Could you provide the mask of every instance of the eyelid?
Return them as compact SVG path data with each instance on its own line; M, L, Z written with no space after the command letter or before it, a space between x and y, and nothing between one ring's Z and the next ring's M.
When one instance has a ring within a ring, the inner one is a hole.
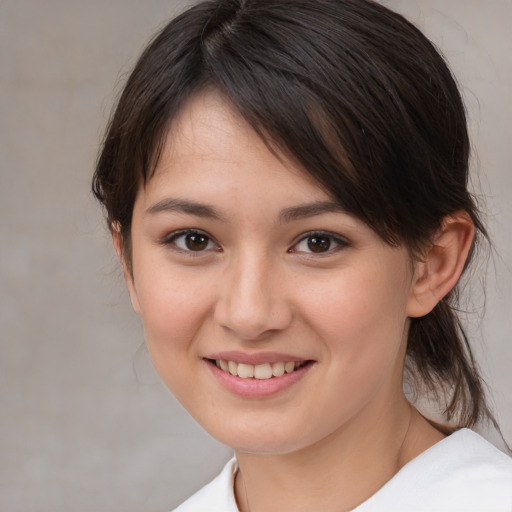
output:
M165 236L159 241L161 245L167 246L171 246L174 251L178 252L195 257L203 255L210 252L214 250L217 252L221 250L220 245L216 241L210 234L203 230L195 228L187 228L174 231ZM190 234L195 234L202 235L208 238L210 242L214 244L217 247L214 249L207 249L200 251L185 250L179 247L174 242L179 238L183 236L189 235Z
M346 238L336 233L320 230L315 230L304 233L299 236L287 252L292 253L305 254L309 256L312 255L316 257L330 256L343 248L349 247L351 244ZM315 253L311 251L299 251L293 250L297 245L309 238L314 236L320 236L328 238L335 242L336 246L324 252Z

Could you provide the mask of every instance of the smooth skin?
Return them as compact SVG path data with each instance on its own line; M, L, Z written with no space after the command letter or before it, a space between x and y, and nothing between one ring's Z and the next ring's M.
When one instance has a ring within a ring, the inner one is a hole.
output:
M444 437L409 405L401 389L409 318L425 315L453 288L459 278L473 238L473 225L463 212L446 219L432 246L426 249L423 261L412 261L406 247L390 247L366 224L335 206L329 194L283 154L276 155L216 91L205 91L190 99L173 122L156 172L138 192L132 216L132 264L123 268L134 310L141 316L152 361L164 382L194 417L212 435L235 450L239 464L235 492L241 512L304 511L339 511L353 508L373 494L406 463ZM272 396L254 399L233 394L214 377L209 359L228 350L249 355L275 353L311 362L299 381ZM114 244L123 262L121 235L114 234Z

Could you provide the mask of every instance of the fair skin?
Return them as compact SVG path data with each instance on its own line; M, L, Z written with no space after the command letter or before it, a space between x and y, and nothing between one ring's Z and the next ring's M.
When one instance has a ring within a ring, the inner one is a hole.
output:
M124 270L134 310L141 316L152 361L164 382L200 424L216 438L235 449L240 469L234 487L240 511L322 510L326 512L348 510L363 502L410 460L444 437L410 406L401 390L409 318L426 314L457 283L473 237L473 226L464 214L449 217L422 261L412 263L407 248L387 246L366 224L336 206L330 196L289 159L273 154L253 131L217 93L209 91L189 99L172 125L157 170L137 195L132 218L132 265ZM120 235L113 235L116 247L122 259Z

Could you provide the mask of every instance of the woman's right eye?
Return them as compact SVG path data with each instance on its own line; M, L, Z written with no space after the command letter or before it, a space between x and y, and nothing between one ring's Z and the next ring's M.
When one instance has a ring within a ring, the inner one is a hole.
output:
M182 252L193 252L198 253L213 250L220 250L219 246L206 234L203 232L195 230L186 230L173 234L169 237L167 237L164 243L173 245Z

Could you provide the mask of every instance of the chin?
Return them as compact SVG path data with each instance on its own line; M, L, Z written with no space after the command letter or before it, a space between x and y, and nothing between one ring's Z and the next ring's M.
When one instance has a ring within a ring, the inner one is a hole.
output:
M203 425L209 434L220 442L232 448L235 452L265 455L282 455L301 450L314 443L304 435L303 428L286 428L282 423L273 425L267 421L261 421L256 424L254 423L250 425L246 423L242 424L231 423L228 429L225 425Z

